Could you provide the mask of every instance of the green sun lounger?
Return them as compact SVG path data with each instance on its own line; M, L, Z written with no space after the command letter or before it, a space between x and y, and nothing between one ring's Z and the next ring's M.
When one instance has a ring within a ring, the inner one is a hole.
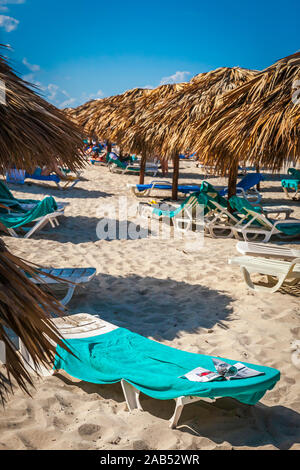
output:
M226 359L220 357L191 353L176 349L149 339L125 329L104 321L97 316L86 314L77 314L67 317L52 319L65 341L74 355L57 346L56 357L52 373L61 369L77 379L98 384L110 384L121 382L126 401L130 411L136 408L143 410L138 397L141 392L155 399L166 400L172 399L176 400L176 409L169 423L172 428L176 427L184 405L196 401L204 399L209 401L222 397L231 397L245 404L254 405L262 398L267 391L272 389L280 378L280 371L266 366L249 364L243 361ZM261 373L261 375L242 379L220 380L202 383L191 381L182 376L199 366L212 371L216 370L213 362L213 358L222 360L231 365L239 362ZM36 370L26 349L20 343L20 352L26 364L31 365ZM44 375L49 375L49 370L38 369Z
M289 171L288 172L292 177L293 178L283 179L281 182L282 187L285 193L288 198L290 197L288 190L290 189L294 190L294 194L292 196L293 200L296 197L300 190L300 170L294 169L295 168L291 168L287 170Z
M8 207L9 211L16 212L26 212L30 210L35 208L41 201L37 200L27 199L15 198L12 193L4 182L0 180L0 203ZM68 203L57 202L57 210L61 210L63 211L65 207Z
M233 232L238 240L240 233L245 241L253 241L260 235L264 236L262 242L268 242L273 235L276 235L282 238L291 237L300 237L300 220L295 219L283 220L273 220L269 218L258 208L251 205L246 199L235 196L232 196L229 201L232 208L238 212L242 216L239 222L233 227ZM249 234L252 238L249 239Z
M63 211L58 209L55 199L52 197L46 197L32 209L23 213L18 213L0 214L0 222L7 230L11 236L18 237L18 236L15 230L19 228L26 230L27 225L35 221L35 225L25 234L24 238L28 238L35 232L39 230L49 222L54 227L58 224L57 217L63 215Z

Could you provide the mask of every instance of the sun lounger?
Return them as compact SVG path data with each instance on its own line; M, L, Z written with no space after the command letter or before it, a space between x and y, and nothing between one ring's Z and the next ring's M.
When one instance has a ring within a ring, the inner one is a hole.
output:
M53 228L59 225L57 218L64 214L64 208L59 209L53 197L46 197L33 208L27 212L21 213L0 214L0 221L10 235L14 237L18 237L16 230L18 229L27 230L27 232L24 236L24 238L28 238L47 224L50 223ZM25 227L30 223L34 223L32 228Z
M26 172L25 175L25 179L30 179L38 181L55 182L55 183L60 190L66 189L66 188L70 189L74 187L80 180L80 178L76 176L77 177L66 176L66 178L65 179L61 179L58 175L54 174L52 174L48 176L44 176L40 175L30 174Z
M170 428L176 428L184 405L197 401L204 400L212 401L221 397L230 397L247 404L254 405L262 398L267 391L272 389L280 378L280 371L269 367L244 363L243 364L263 373L259 376L243 379L214 381L204 383L191 381L181 376L199 366L215 371L212 356L185 352L143 337L124 328L120 328L110 323L103 321L99 317L86 314L78 314L71 316L53 319L53 321L63 337L65 342L76 357L58 346L53 370L38 369L41 375L48 375L62 369L74 378L97 384L109 384L121 382L122 388L129 411L136 409L143 410L139 398L140 392L156 399L165 400L174 399L176 403L175 411L170 420ZM20 341L20 352L28 369L37 370L22 343ZM232 365L237 361L224 359L228 363Z
M63 299L59 301L64 305L65 305L70 301L77 286L87 283L94 277L96 273L96 268L71 268L57 269L53 268L47 269L41 269L41 273L37 279L32 279L33 282L40 285L62 284L68 286L67 292ZM48 275L57 277L60 279L54 279Z
M238 242L236 246L237 250L243 255L252 256L256 256L270 258L274 258L286 260L292 260L296 258L300 258L300 250L293 249L275 245L273 244L268 245L259 243L247 242Z
M273 293L280 289L285 282L292 286L300 282L300 257L294 259L290 261L286 261L278 259L269 259L264 257L244 256L229 259L229 264L238 265L242 272L245 281L248 287L252 290L263 291ZM266 275L268 280L267 285L262 285L253 282L250 275L254 273L264 275Z
M261 213L259 209L254 207L245 199L236 196L232 196L229 201L232 208L238 212L241 217L240 221L233 227L233 232L236 238L240 240L240 234L245 241L252 241L261 236L263 237L262 242L268 242L273 235L276 235L281 238L294 237L300 237L300 221L296 219L280 220L274 220L267 218L265 214Z
M130 190L135 196L141 196L146 197L151 195L154 190L168 191L172 191L172 183L165 181L152 181L148 184L127 184L127 186ZM182 193L187 195L200 190L200 186L196 185L178 185L178 192Z
M288 173L294 178L288 179L283 179L281 182L282 187L285 193L289 199L290 195L288 190L290 189L294 190L294 194L291 195L292 199L296 199L296 197L298 194L300 190L300 170L295 169L291 167L288 171Z
M260 203L262 197L259 192L254 186L258 185L262 181L264 180L264 176L259 173L248 173L241 181L237 183L236 194L241 196L246 199L250 202L251 201L255 203ZM226 196L228 192L228 188L224 188L224 189L220 191L220 195Z
M110 171L114 173L114 172L118 172L123 174L128 173L132 173L139 174L140 172L140 165L134 163L130 164L121 161L117 159L115 160L110 160L109 164L108 165ZM156 176L158 172L158 165L154 164L147 164L146 162L145 173L146 174L152 174L150 175Z
M143 203L139 203L138 210L139 215L145 218L155 218L159 220L166 218L170 219L174 225L175 229L179 231L186 231L190 229L193 224L199 224L203 227L203 222L199 216L203 214L203 210L200 210L198 214L199 218L198 221L193 212L193 208L200 207L203 201L199 199L199 193L193 193L188 197L176 208L170 210L153 205Z
M8 207L10 212L26 212L32 209L38 205L41 201L37 200L25 199L15 198L9 189L4 182L0 180L0 203ZM57 210L63 211L65 207L70 203L67 202L56 202L57 206Z
M193 225L201 227L205 234L209 234L214 238L233 238L232 226L238 223L239 219L237 218L227 210L227 200L218 195L215 199L204 193L200 192L196 192L187 197L183 203L170 210L161 207L143 203L139 203L138 211L141 216L147 218L155 218L160 219L167 218L171 219L176 230L183 231L190 230Z
M287 206L262 206L261 204L248 201L252 205L258 209L258 211L263 213L267 216L272 215L277 218L282 214L288 219L293 211L293 209ZM221 196L223 199L223 206L224 204L224 197L221 195L222 191L218 192L209 182L203 181L200 187L200 191L205 193L209 195L210 197L220 201Z

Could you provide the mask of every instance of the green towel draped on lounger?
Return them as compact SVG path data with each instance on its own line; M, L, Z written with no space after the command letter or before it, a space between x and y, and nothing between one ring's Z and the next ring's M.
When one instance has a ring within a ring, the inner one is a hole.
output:
M93 383L108 384L119 382L123 379L144 393L151 397L164 400L176 398L180 396L195 396L212 398L221 396L234 398L246 404L255 404L265 394L268 389L272 389L280 377L280 372L275 369L263 366L243 363L263 373L264 375L243 379L215 381L203 383L190 381L180 377L197 367L202 367L216 371L211 356L186 352L162 344L139 335L123 328L118 328L108 333L88 338L63 340L77 357L57 346L54 369L62 369L75 378ZM233 364L240 361L224 359L228 363Z
M50 214L57 210L57 206L56 202L54 198L50 196L45 198L41 201L31 210L27 212L18 214L0 214L0 221L5 227L14 229L20 227L40 218L48 214Z

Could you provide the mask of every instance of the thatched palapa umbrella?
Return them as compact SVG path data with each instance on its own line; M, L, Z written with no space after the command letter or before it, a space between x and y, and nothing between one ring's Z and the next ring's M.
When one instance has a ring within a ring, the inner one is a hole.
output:
M8 168L15 167L31 171L37 166L51 164L54 160L63 162L71 171L83 166L83 159L80 150L83 145L81 131L74 123L70 122L64 113L46 101L28 87L30 85L15 74L3 56L0 56L0 77L1 89L4 99L0 106L0 146L1 150L0 163L0 171L4 172Z
M167 99L183 88L187 84L183 83L181 84L163 85L153 89L136 88L114 96L97 100L93 100L76 108L64 110L71 119L83 128L84 132L91 136L96 136L104 138L109 141L113 140L124 148L128 150L128 145L124 136L127 131L143 117L143 111L152 109L156 102L161 99ZM146 159L146 153L143 148L140 176L140 182L143 183L144 174Z
M292 158L295 162L300 159L300 101L299 97L300 69L300 52L282 59L259 73L251 80L238 88L224 95L222 107L214 111L207 122L199 122L192 131L192 137L195 142L195 150L200 152L205 162L214 164L223 171L227 168L231 169L232 179L232 184L229 190L229 196L235 194L235 186L238 162L247 160L256 165L267 167L274 171L279 169Z
M83 160L79 149L82 144L80 132L66 117L63 113L45 101L27 86L11 69L4 57L0 56L0 80L6 96L1 95L0 114L1 123L0 132L0 171L15 165L19 168L31 169L36 165L46 165L58 160L72 169L82 165ZM61 314L61 306L54 298L40 289L27 276L37 277L37 266L30 265L12 254L5 248L4 244L0 239L0 341L1 351L4 342L6 354L6 364L7 378L0 369L0 398L4 399L10 383L9 379L12 375L19 386L28 391L28 384L32 384L32 380L14 346L9 335L9 329L13 330L14 334L20 338L32 357L35 363L47 364L53 360L55 352L50 340L61 343L59 335L50 320L51 314Z
M183 149L190 148L195 150L196 143L192 135L192 129L195 122L202 122L209 118L211 112L222 105L224 94L233 89L247 82L256 75L256 71L236 67L232 68L220 68L210 72L200 74L193 78L189 83L183 84L171 95L158 99L154 94L151 102L152 95L140 98L135 104L135 113L136 117L132 125L128 125L124 130L119 126L112 134L120 139L127 148L138 153L157 152L166 158L174 157L173 189L172 198L177 199L177 193L179 158L179 152Z

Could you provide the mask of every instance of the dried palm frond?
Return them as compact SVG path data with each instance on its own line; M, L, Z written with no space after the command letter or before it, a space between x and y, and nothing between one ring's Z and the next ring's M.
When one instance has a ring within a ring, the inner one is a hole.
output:
M192 124L206 119L213 110L221 106L224 94L246 82L255 76L256 72L236 67L234 68L222 68L206 73L199 74L182 88L178 90L171 96L151 102L150 96L146 107L142 100L137 104L145 110L140 109L140 116L135 125L127 129L127 131L122 138L134 149L141 152L145 148L151 151L158 152L167 158L185 149L195 149L195 142L191 135Z
M28 386L33 384L32 377L25 367L23 361L16 350L12 340L11 330L16 336L20 338L31 356L35 365L42 364L46 366L54 362L55 348L51 341L63 346L60 335L51 321L51 315L62 315L62 305L49 294L44 292L30 280L29 276L36 278L38 274L38 268L13 255L6 249L4 242L0 239L0 341L4 341L6 352L6 364L7 376L0 372L0 398L4 401L8 392L12 390L10 386L11 375L24 391L28 393Z
M0 118L1 122L0 133L0 170L3 174L7 168L15 167L31 171L37 166L49 165L53 162L60 162L72 170L79 168L83 165L83 159L81 151L83 145L81 132L80 128L70 121L63 112L43 99L33 90L29 86L37 90L37 88L24 81L16 75L4 57L0 55L0 79L2 100L0 104Z
M195 143L194 147L195 151L200 152L205 162L214 164L221 169L229 168L235 161L248 161L252 164L263 166L275 171L279 169L290 160L297 161L300 157L300 100L296 87L300 88L300 52L282 59L259 73L254 78L238 88L226 94L223 98L222 106L215 110L206 122L198 122L191 131L191 135Z
M138 153L157 153L166 158L172 158L178 151L188 148L195 150L195 139L191 137L194 124L206 119L212 111L222 105L224 94L256 77L257 72L236 67L233 68L221 68L195 76L190 82L170 85L163 85L153 89L134 89L113 97L91 101L73 110L67 110L68 115L84 128L85 132L113 140L119 144L126 151Z

